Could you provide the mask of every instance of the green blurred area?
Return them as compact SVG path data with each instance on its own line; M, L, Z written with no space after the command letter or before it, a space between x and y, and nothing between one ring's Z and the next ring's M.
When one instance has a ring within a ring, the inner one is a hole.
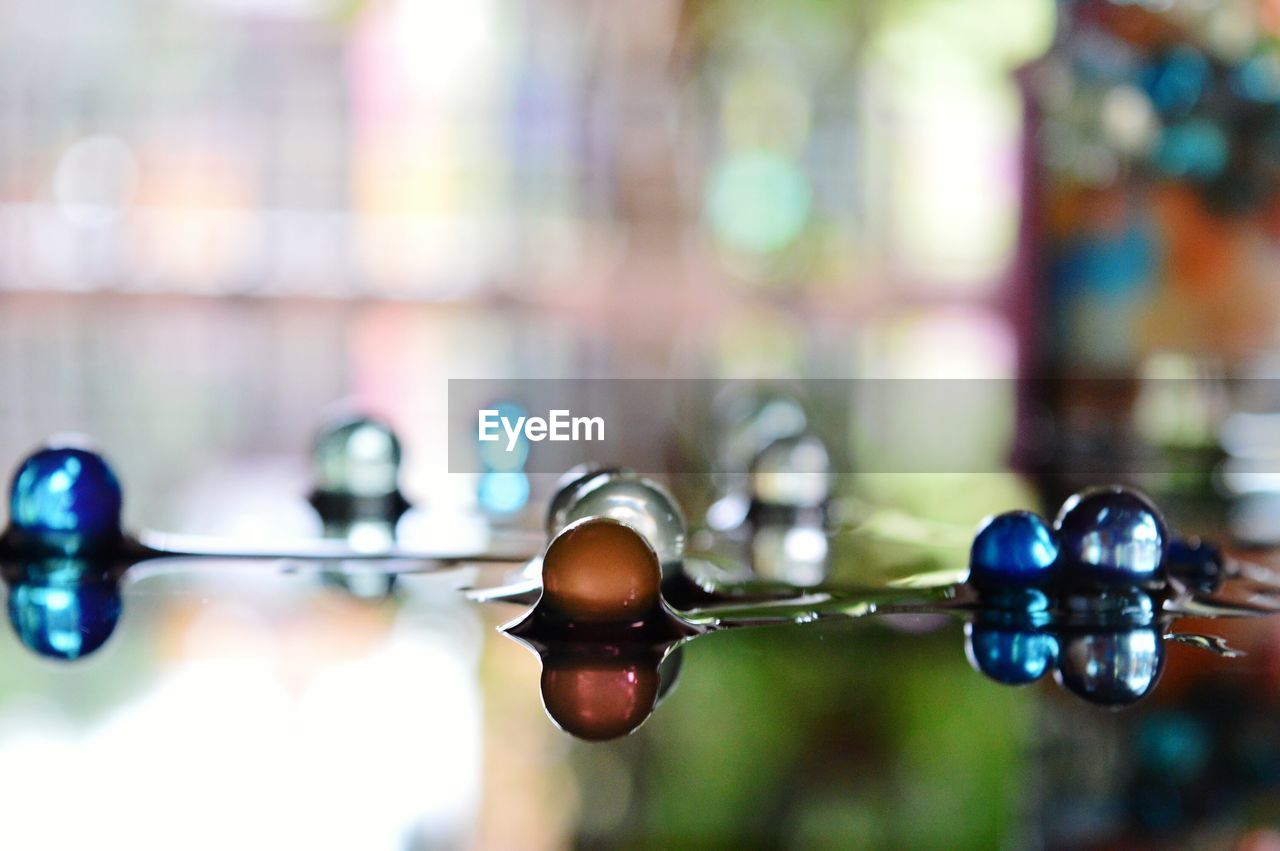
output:
M679 845L702 847L988 848L1012 844L1026 773L1027 741L1036 706L1032 692L1000 688L975 675L965 662L959 623L949 623L929 635L905 634L881 623L866 623L802 628L765 628L714 635L687 648L683 674L676 691L636 737L611 746L582 747L575 755L580 777L593 777L593 762L617 760L616 749L635 770L625 825L611 825L611 837L585 835L585 843L634 848ZM613 791L583 784L583 812L592 813L597 798Z

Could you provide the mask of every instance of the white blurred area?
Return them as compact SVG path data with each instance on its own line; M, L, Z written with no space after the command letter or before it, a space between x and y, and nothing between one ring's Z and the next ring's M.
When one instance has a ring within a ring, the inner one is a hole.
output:
M298 581L243 584L236 599L206 590L188 599L172 584L161 597L143 580L126 597L126 610L137 622L120 628L166 633L166 652L126 701L86 719L46 696L29 696L0 706L0 790L11 808L0 826L0 845L33 851L103 846L145 849L314 848L318 849L456 847L473 834L480 804L484 712L476 672L483 628L469 608L408 606L389 617L322 604L308 609L298 604ZM111 647L84 665L122 665ZM185 612L154 622L157 601Z

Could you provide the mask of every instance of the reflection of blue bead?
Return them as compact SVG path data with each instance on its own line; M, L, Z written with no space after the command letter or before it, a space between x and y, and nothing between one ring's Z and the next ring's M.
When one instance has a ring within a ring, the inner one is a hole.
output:
M1121 487L1108 487L1088 490L1073 496L1064 503L1055 524L1063 562L1064 579L1094 585L1132 585L1161 579L1167 535L1165 523L1154 505L1140 493Z
M1007 629L971 624L966 630L966 654L973 668L996 682L1007 685L1024 685L1040 679L1052 666L1058 651L1057 639L1051 634L1028 629Z
M107 463L97 453L77 448L47 448L34 453L23 462L13 479L10 500L11 523L20 547L31 547L33 552L56 553L70 555L106 550L116 545L121 535L122 494L117 478Z
M62 660L74 660L90 654L102 646L116 628L121 612L121 599L117 584L99 576L82 580L66 579L34 579L17 583L11 587L8 602L9 618L21 642L32 651L42 656Z
M1046 580L1052 572L1058 557L1059 549L1053 533L1043 519L1031 512L1013 511L990 518L978 532L971 547L969 581L980 587L1021 586L1036 585Z
M1165 656L1164 645L1159 631L1152 625L1123 630L1078 632L1063 637L1055 677L1064 688L1091 703L1104 706L1121 706L1130 704L1144 697L1153 690L1162 672Z

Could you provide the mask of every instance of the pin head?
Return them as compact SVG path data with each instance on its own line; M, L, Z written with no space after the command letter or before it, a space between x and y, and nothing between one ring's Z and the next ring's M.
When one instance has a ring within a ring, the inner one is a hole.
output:
M555 537L544 556L542 572L543 594L539 606L553 615L575 623L630 623L644 618L659 608L661 572L657 556L653 549L637 531L622 523L608 518L586 518L569 525Z
M119 546L122 536L121 526L122 494L117 477L103 458L95 452L80 447L48 447L35 452L22 462L12 480L9 504L12 542L24 555L47 556L82 556L103 554Z

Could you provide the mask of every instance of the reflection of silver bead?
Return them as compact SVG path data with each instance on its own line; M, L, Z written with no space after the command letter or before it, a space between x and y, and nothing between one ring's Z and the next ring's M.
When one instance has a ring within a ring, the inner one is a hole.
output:
M324 428L317 436L311 452L316 491L359 497L375 497L391 495L397 491L401 454L400 442L390 427L378 421L365 417L357 417L340 421Z
M629 471L603 470L580 479L564 497L564 509L548 518L553 534L569 523L588 517L607 517L625 524L640 533L653 548L663 565L676 564L683 556L686 531L685 520L674 498L659 484Z
M810 526L765 526L753 531L750 542L752 567L756 575L763 579L782 582L801 587L818 585L827 578L829 546L826 533L822 528Z
M832 476L830 456L824 443L814 435L809 434L777 439L759 453L751 467L751 490L753 500L760 504L794 507L817 507L827 502L832 492Z

